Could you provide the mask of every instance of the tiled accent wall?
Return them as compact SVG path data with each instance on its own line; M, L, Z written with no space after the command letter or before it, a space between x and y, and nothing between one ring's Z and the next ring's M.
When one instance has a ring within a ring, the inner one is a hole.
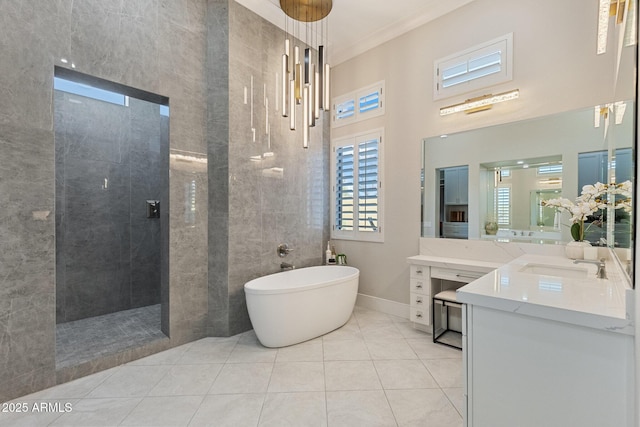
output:
M148 353L148 349L107 358L77 369L55 373L55 255L53 93L54 65L70 68L72 63L77 71L168 97L171 109L170 128L170 149L206 154L205 40L206 4L204 0L149 0L118 2L95 0L61 0L47 1L26 0L2 2L0 17L0 122L0 191L3 201L0 217L0 324L0 402L120 363ZM169 275L164 300L170 305L163 319L171 336L170 346L204 337L207 317L207 168L188 169L172 170L169 180L170 202L169 247L163 250L170 263L164 267ZM196 213L185 223L185 187L196 181ZM153 349L167 348L165 343Z
M56 322L60 323L160 303L160 272L161 250L160 219L146 217L146 200L160 200L163 194L161 169L163 165L162 159L168 157L168 146L161 147L161 117L158 104L131 98L127 107L58 91L54 92L56 175Z
M273 112L270 119L273 157L257 163L248 159L265 151L264 133L257 133L260 143L251 142L249 107L243 103L244 90L253 75L257 115L262 114L262 84L273 94L284 33L231 0L149 0L114 2L95 0L3 1L0 20L0 188L4 203L0 216L0 356L0 402L207 335L228 336L251 328L245 304L243 284L251 278L279 271L278 243L288 243L296 250L284 260L300 267L320 263L328 235L328 116L313 129L310 149L301 148L301 132L289 132L286 121ZM170 98L170 148L169 206L160 224L168 224L169 244L162 247L163 271L170 279L162 285L161 300L170 307L162 312L163 328L170 336L170 341L106 358L79 367L55 372L55 288L53 84L54 65L70 68L72 63L81 72ZM177 162L173 156L183 153L200 160L192 162ZM255 128L265 127L264 119L258 115Z
M284 261L302 267L321 264L328 236L328 196L329 116L326 112L311 132L309 149L302 149L302 109L298 107L297 133L289 131L289 119L281 117L276 82L279 75L285 37L284 32L237 3L229 2L228 27L229 47L227 52L219 52L215 46L209 45L210 59L220 54L224 60L210 60L209 64L212 80L228 75L228 92L222 100L209 90L210 126L228 114L228 140L221 134L210 134L210 159L216 166L210 165L210 245L209 304L210 334L215 335L230 335L250 329L243 285L251 279L280 271L280 263ZM276 254L278 243L287 243L295 250L284 259ZM216 26L210 21L210 42L217 39ZM272 152L273 156L257 160L264 152ZM252 121L257 136L253 142ZM270 138L266 133L267 121L270 126ZM209 14L218 20L221 14ZM253 98L253 119L251 104Z

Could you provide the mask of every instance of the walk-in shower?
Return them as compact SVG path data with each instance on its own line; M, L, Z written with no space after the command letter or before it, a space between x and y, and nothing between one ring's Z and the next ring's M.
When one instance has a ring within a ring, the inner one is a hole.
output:
M56 364L58 368L79 364L101 356L112 354L164 337L161 319L163 292L168 292L167 261L168 233L167 215L168 200L169 126L168 99L65 69L55 69L54 88L55 166L56 180L55 214L56 224Z

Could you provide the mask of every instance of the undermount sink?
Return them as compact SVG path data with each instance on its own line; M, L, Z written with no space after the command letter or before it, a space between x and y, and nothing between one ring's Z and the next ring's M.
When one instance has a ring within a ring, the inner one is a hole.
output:
M588 277L589 273L588 269L583 267L558 266L541 264L529 263L522 267L519 271L525 273L568 278L584 278Z

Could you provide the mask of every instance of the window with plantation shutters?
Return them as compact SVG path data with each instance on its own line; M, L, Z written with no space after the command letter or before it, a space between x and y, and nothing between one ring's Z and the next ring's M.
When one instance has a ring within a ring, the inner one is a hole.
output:
M379 110L382 106L381 98L382 94L382 87L375 86L361 91L358 95L358 113L362 116L374 111Z
M384 80L344 95L339 96L333 99L332 120L332 127L338 127L364 120L384 114Z
M383 241L382 210L382 131L377 131L372 133L362 134L333 141L332 146L332 238L371 241Z
M441 99L473 91L512 80L512 55L513 33L508 34L438 60L434 61L434 100Z
M538 176L547 175L558 176L562 176L562 173L563 169L562 164L554 164L556 165L539 166L537 169L537 174Z
M355 117L355 99L347 99L342 102L336 103L334 109L336 120L341 121L346 121L351 118Z

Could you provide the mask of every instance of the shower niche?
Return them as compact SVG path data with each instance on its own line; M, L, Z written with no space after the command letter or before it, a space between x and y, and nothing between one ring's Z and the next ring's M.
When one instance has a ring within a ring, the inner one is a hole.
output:
M54 80L56 267L56 365L58 369L81 364L97 358L128 350L168 336L168 306L168 214L160 206L168 207L169 133L169 117L168 98L135 89L56 66ZM154 201L153 215L149 215L149 201Z

